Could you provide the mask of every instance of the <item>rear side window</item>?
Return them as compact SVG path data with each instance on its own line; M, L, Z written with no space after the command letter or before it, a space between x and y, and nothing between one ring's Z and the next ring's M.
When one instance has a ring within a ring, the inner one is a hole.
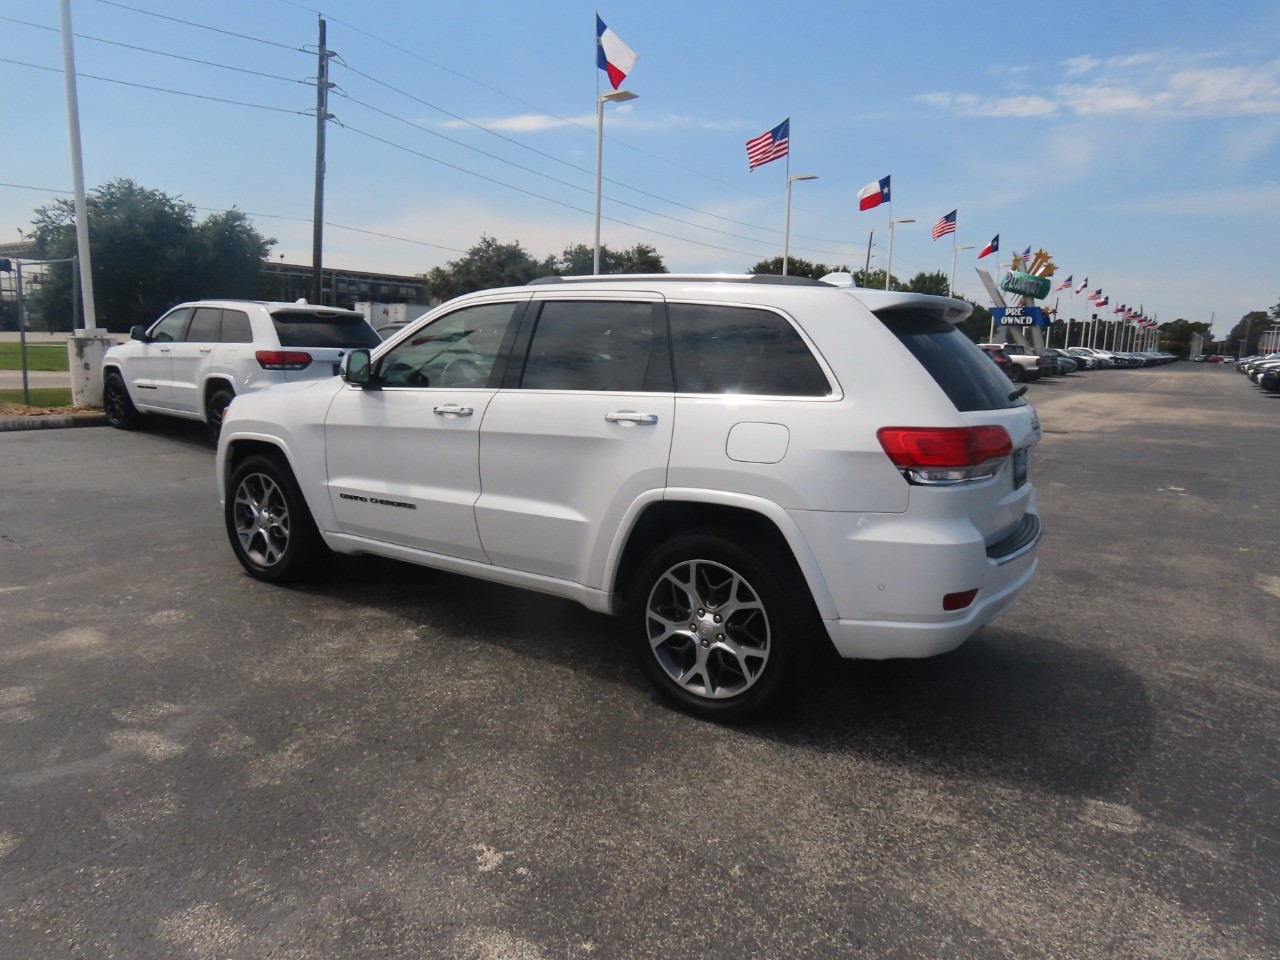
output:
M1013 395L1014 390L1007 376L979 348L954 326L923 311L907 308L881 310L876 315L921 364L938 384L957 409L962 412L1011 408L1024 405L1025 401Z
M272 320L282 347L344 348L373 347L381 343L381 338L361 316L338 315L321 311L312 312L289 310L272 314Z
M771 311L735 306L670 303L668 309L677 392L687 393L817 397L831 395L830 384L805 342L785 318Z
M222 314L221 333L220 340L224 343L252 343L253 339L249 317L247 313L237 310L224 310Z

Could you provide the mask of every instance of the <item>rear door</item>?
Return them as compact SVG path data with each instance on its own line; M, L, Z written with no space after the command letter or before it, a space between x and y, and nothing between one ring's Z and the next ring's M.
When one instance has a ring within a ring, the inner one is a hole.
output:
M312 361L300 370L287 365L282 377L288 381L319 379L337 375L339 364L343 356L352 349L361 348L373 349L383 341L360 314L351 311L299 306L279 309L272 312L271 319L282 350L287 352L300 351L310 355Z
M498 392L487 407L480 435L480 498L476 505L476 520L486 555L497 565L599 587L609 546L629 507L645 493L664 488L674 421L674 401L661 297L655 294L598 298L566 296L532 303L516 349L510 386Z

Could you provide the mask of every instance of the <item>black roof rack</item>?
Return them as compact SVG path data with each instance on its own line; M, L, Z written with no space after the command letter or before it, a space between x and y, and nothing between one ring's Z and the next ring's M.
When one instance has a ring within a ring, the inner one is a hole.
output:
M546 276L529 281L528 285L575 284L579 283L640 281L648 283L655 282L716 282L769 284L773 285L830 286L822 281L806 277L761 274L757 275L749 274L608 274L581 276Z

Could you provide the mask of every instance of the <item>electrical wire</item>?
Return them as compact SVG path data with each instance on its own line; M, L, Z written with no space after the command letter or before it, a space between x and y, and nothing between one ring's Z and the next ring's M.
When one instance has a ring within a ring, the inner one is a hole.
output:
M117 0L95 0L95 2L141 14L241 39L255 42L281 49L304 53L309 53L304 47L296 47L247 34L243 34L153 11L128 5Z

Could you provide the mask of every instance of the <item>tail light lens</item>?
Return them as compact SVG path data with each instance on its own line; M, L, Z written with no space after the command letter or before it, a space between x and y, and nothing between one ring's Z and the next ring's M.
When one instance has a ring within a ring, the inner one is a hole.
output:
M1006 429L996 424L972 427L940 428L888 427L879 430L877 435L882 448L909 483L920 485L952 485L988 479L996 474L1004 461L1012 452L1012 441Z
M255 356L261 367L266 370L304 370L312 361L311 354L300 351L284 351L258 350Z

